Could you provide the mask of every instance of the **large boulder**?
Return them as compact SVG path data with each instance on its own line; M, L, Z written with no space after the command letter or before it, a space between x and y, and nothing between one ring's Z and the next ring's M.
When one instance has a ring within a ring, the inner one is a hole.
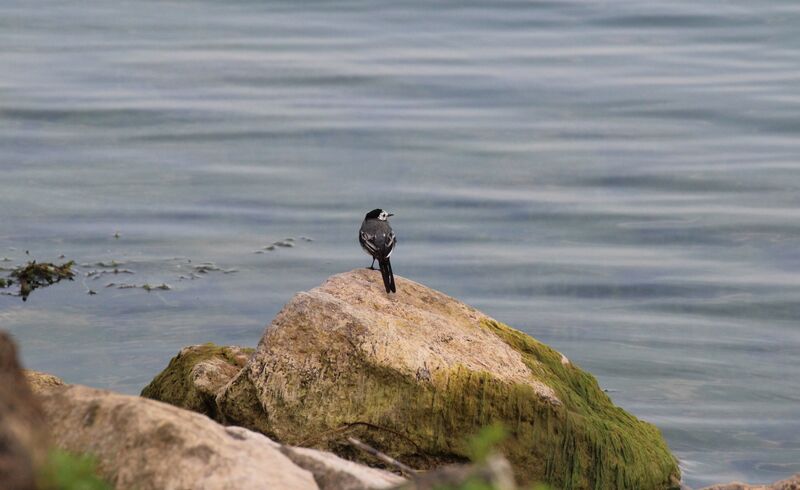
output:
M5 490L34 490L36 486L36 476L46 459L46 451L48 443L43 414L28 384L18 361L15 346L9 335L0 331L0 486Z
M97 460L98 470L117 490L256 490L318 490L313 475L297 466L265 437L246 437L240 429L223 427L205 416L159 402L138 397L123 395L76 385L40 392L39 396L56 445L71 452L92 454Z
M385 295L379 273L361 269L331 277L320 287L297 294L268 326L255 353L240 372L217 395L217 417L223 422L255 429L283 443L332 451L349 459L368 459L346 442L346 436L354 435L402 462L423 469L466 460L470 453L466 438L488 424L501 421L512 434L499 448L509 459L521 482L544 481L560 488L660 489L678 486L679 469L658 429L615 406L593 378L552 348L452 298L417 283L397 277L397 295Z

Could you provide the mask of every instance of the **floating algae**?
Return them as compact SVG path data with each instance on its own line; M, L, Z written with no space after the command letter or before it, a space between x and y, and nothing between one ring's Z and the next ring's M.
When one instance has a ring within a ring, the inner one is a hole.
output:
M259 250L257 250L253 253L261 254L265 251L273 251L279 248L290 248L294 247L297 241L294 237L288 237L281 240L279 240L272 243L263 247ZM311 242L314 240L308 237L302 236L298 240L305 242Z
M228 274L238 272L238 270L234 269L224 269L218 266L212 262L206 262L199 265L194 266L195 273L200 274L205 274L209 272L221 272L224 274Z
M113 259L107 262L99 261L93 264L89 263L85 263L81 264L82 267L86 267L111 268L113 269L125 264L125 262L119 262Z
M133 270L115 268L110 270L94 270L90 271L85 274L87 278L90 277L94 280L98 279L104 275L109 274L115 274L113 275L122 274L134 274Z
M23 266L17 267L12 271L6 279L0 279L0 287L6 288L14 284L20 285L18 294L25 302L32 291L38 288L49 286L64 279L73 280L74 276L72 269L75 261L69 261L60 265L49 263L39 263L32 261Z
M113 283L113 282L106 285L105 288L128 289L142 289L148 292L155 290L162 290L167 291L172 290L172 286L165 283L158 285L151 285L147 283L141 285L124 283Z

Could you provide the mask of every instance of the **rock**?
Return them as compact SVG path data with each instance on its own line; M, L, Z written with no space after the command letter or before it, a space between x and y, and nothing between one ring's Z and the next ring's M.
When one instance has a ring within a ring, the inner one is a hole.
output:
M404 478L388 472L358 464L341 458L332 453L306 448L302 448L282 445L269 439L261 434L239 427L227 427L228 432L239 434L244 438L261 438L267 441L277 448L298 466L311 472L321 490L376 490L395 487L406 482Z
M34 395L30 389L18 361L15 346L9 335L0 331L0 485L5 490L34 490L36 486L36 475L46 460L46 449L48 443L43 414Z
M266 329L255 354L217 397L217 417L224 422L254 429L286 444L328 450L348 459L368 459L345 442L350 434L414 468L429 469L443 464L466 461L469 454L466 439L483 426L501 421L512 435L498 448L508 457L520 482L545 481L557 487L576 488L660 489L678 487L679 469L658 429L615 406L591 376L551 348L446 295L397 276L397 295L385 295L379 273L361 269L331 277L322 286L296 295Z
M254 349L237 347L221 347L210 344L196 345L183 348L170 362L167 368L158 375L142 392L142 396L161 401L207 415L214 418L217 410L215 398L220 389L241 370Z
M405 482L404 478L388 472L352 462L341 458L332 453L313 449L288 446L281 446L282 452L297 465L312 472L321 490L374 490L394 487Z
M738 482L734 482L723 484L718 484L703 488L702 490L800 490L800 473L799 473L787 479L764 485L750 485Z
M56 445L71 452L94 455L98 462L98 470L116 489L159 490L165 489L182 490L248 490L252 489L313 490L318 488L311 473L299 468L270 443L258 438L248 438L221 426L205 416L159 402L138 397L117 394L72 384L61 389L47 391L39 395Z
M37 394L40 393L64 386L65 384L62 379L50 374L32 370L25 370L24 375L32 391Z

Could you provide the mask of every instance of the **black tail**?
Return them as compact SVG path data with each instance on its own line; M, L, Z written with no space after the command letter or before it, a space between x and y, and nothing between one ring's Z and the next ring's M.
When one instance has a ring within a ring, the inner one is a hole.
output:
M396 292L394 278L390 262L389 258L379 261L379 265L382 275L385 288L387 293Z

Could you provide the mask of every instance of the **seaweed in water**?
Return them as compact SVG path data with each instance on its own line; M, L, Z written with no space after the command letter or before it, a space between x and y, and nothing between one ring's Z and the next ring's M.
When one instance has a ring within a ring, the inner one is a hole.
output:
M74 274L72 267L75 261L69 261L60 265L49 263L39 263L32 261L23 266L18 267L12 271L7 279L0 279L0 286L5 287L9 287L15 283L19 285L19 295L25 302L32 291L38 288L49 286L64 279L73 280Z
M135 289L139 288L143 289L148 292L155 290L163 290L167 291L172 290L172 286L165 283L158 285L143 284L143 285L132 284L122 283L113 283L113 282L106 285L105 288L110 288L114 287L117 289Z

